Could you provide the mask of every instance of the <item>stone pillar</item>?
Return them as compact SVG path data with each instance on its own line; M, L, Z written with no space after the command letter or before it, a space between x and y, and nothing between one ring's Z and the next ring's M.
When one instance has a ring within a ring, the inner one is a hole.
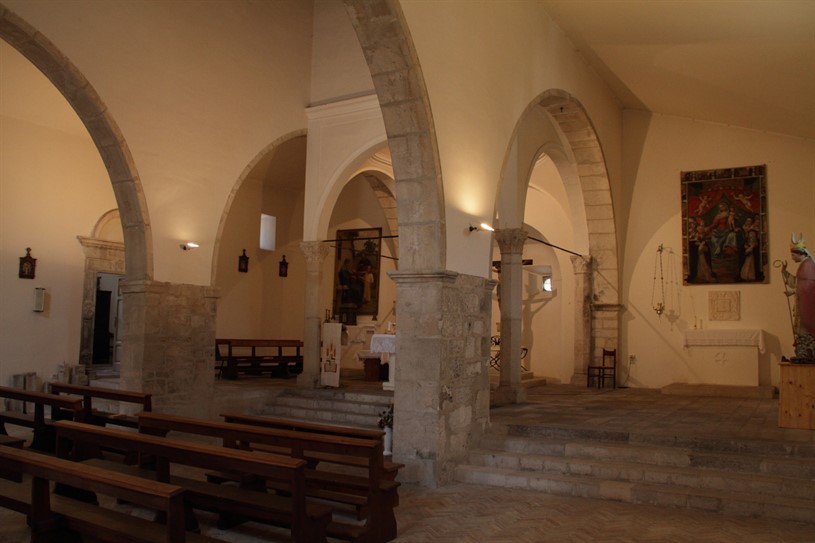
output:
M123 343L120 376L121 389L141 391L153 394L153 408L157 411L189 416L210 417L218 414L209 412L215 375L214 356L217 288L194 285L164 283L147 280L127 280L121 282L123 310L123 323L119 326Z
M493 405L501 405L521 402L524 398L524 391L521 385L522 282L522 253L527 234L522 228L499 229L494 232L501 254L501 280L499 285L500 313L500 353L501 363L499 388L493 393Z
M419 483L430 488L452 480L454 462L463 457L480 438L489 423L490 394L488 369L491 297L495 282L485 278L468 276L446 271L432 272L398 272L389 273L396 284L399 321L397 332L397 352L399 363L396 367L396 385L394 393L394 421L393 454L395 460L407 466L400 474L400 480Z
M304 327L303 370L297 379L297 386L304 388L315 388L319 382L321 331L321 325L323 321L321 296L322 292L322 267L329 250L327 245L319 241L302 241L300 246L305 258L306 265Z
M571 261L573 266L575 279L575 298L574 302L575 326L574 364L575 370L572 379L572 384L585 384L587 368L591 360L592 354L591 304L592 300L591 275L591 257L572 256Z

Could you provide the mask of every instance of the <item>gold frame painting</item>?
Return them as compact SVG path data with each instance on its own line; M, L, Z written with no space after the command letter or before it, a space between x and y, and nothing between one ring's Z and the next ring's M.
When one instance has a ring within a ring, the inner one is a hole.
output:
M356 315L377 315L379 302L380 267L382 241L382 228L366 228L360 229L338 230L335 237L336 249L334 284L334 304L333 312L343 324L356 324Z
M746 167L681 172L682 199L683 275L685 285L747 283L765 283L769 282L768 265L768 234L766 180L766 164Z

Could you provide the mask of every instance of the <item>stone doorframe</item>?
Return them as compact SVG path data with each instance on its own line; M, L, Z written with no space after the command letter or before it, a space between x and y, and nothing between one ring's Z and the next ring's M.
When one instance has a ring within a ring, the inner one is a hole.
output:
M80 236L77 236L85 254L85 267L83 285L79 364L92 368L95 311L96 303L96 279L98 273L107 273L125 275L125 248L124 243Z

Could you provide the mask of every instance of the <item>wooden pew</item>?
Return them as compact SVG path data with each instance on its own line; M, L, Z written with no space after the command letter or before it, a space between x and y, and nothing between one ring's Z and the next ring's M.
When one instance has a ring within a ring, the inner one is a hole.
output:
M384 431L312 422L281 418L233 413L226 413L219 415L227 422L254 425L263 427L320 434L367 439L374 439L382 441L384 437ZM403 468L404 464L391 462L386 456L383 460L383 478L394 480L399 470ZM320 459L319 453L314 453L315 459ZM326 456L325 460L331 462L331 456Z
M27 516L32 533L31 541L73 541L69 531L110 543L128 542L133 543L213 543L217 540L195 534L186 533L184 524L183 489L177 486L144 479L74 462L35 452L7 447L0 447L0 464L10 471L28 475L23 482L0 481L0 506L19 512ZM162 512L166 520L163 525L110 509L64 497L50 494L50 482L66 485L89 492L105 494L144 507Z
M381 543L394 539L398 533L394 509L398 504L398 481L383 479L383 449L381 440L319 434L152 413L144 413L139 415L141 432L164 435L172 431L214 437L223 441L224 447L238 447L259 450L267 450L309 461L309 468L305 470L306 495L314 499L333 502L339 509L353 507L359 519L368 519L364 527L335 521L328 525L328 535L340 539ZM209 478L214 481L237 480L227 469L221 468ZM280 489L273 481L268 481L270 488Z
M215 352L215 359L218 364L219 376L231 380L237 379L239 372L261 374L268 371L272 377L288 377L292 373L301 373L303 361L301 350L303 342L299 340L249 339L216 339Z
M57 435L57 454L61 457L72 456L76 451L81 455L88 450L84 445L91 444L112 449L133 451L144 457L149 457L155 460L155 471L108 461L95 462L108 468L141 475L180 486L186 490L185 498L192 507L216 512L229 519L238 517L291 528L293 540L299 543L320 543L326 541L326 528L331 516L331 509L325 505L306 503L304 484L305 461L267 453L225 448L220 446L172 439L128 431L67 421L54 422ZM250 474L261 481L272 480L285 487L286 496L267 493L265 489L228 487L189 477L171 475L169 467L173 464L211 470L225 469L240 474Z
M4 387L0 387L0 397L34 404L34 414L14 411L0 411L0 434L8 435L5 423L32 428L33 434L30 448L45 452L54 452L54 433L51 424L52 420L66 419L82 420L83 415L82 406L82 398L74 396L68 396ZM51 417L45 417L45 406L51 406Z
M139 406L138 411L148 412L152 411L152 395L147 393L90 386L70 384L57 382L51 382L49 385L52 393L77 395L83 397L83 421L102 425L112 424L134 428L138 428L138 417L134 415L128 415L94 408L93 403L94 398L98 399L135 404Z

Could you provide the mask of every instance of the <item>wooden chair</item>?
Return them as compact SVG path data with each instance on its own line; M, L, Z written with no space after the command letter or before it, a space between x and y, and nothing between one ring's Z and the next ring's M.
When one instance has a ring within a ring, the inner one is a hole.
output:
M616 389L616 366L617 362L616 353L616 349L608 350L603 348L601 363L600 365L589 365L587 368L587 387L591 385L592 377L594 377L597 388L605 388L605 383L607 379L611 379L612 387Z

